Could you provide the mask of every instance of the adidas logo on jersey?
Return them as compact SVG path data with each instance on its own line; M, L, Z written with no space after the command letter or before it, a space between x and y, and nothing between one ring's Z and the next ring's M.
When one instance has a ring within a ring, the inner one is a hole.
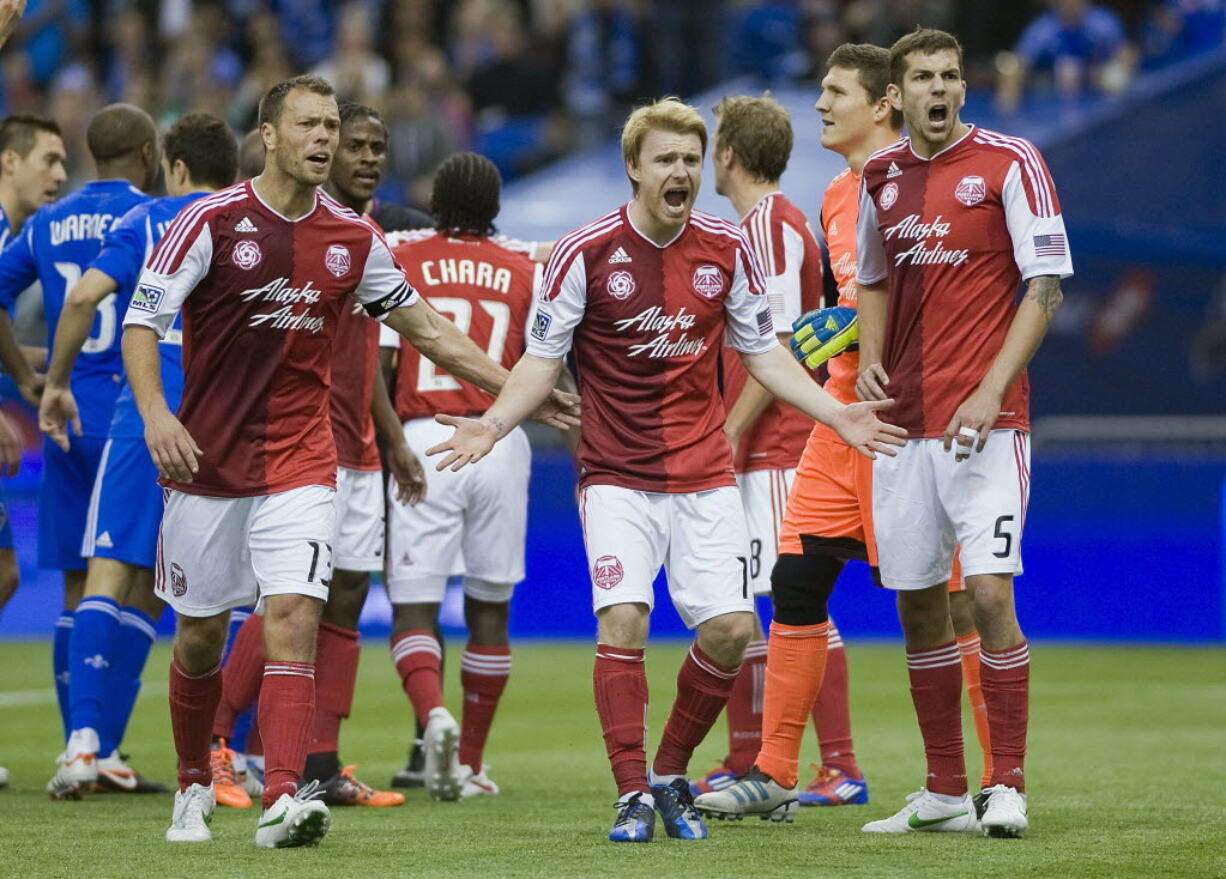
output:
M252 222L248 217L244 216L239 223L235 225L234 230L241 233L253 233L258 231L257 227Z
M830 237L838 234L838 226L837 219L832 220L827 233Z
M619 247L609 258L607 263L612 264L619 264L632 262L631 258L625 251L623 247Z
M896 163L892 161L886 175L887 179L893 178L902 175L903 171L898 167Z
M97 547L106 548L113 548L113 544L111 536L109 535L109 531L105 531L96 539L95 543Z

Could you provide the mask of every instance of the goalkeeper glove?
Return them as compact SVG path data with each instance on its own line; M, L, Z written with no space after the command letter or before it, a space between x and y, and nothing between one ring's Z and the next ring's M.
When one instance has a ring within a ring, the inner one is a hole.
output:
M847 350L856 348L858 344L858 323L856 310L849 307L832 307L813 310L804 314L793 323L793 336L790 343L794 356L809 369L815 369L831 358Z

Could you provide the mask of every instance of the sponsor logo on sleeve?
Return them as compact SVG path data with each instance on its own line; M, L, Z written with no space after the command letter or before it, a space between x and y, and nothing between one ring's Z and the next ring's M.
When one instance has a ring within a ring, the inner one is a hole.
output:
M955 198L967 207L971 207L983 201L986 196L986 184L983 177L976 175L969 175L962 178L955 188Z
M258 266L262 259L262 252L256 241L244 240L236 244L232 253L232 259L235 265L245 270L250 270Z
M543 310L538 310L535 314L531 330L532 337L543 342L546 338L552 321L552 316Z
M150 313L156 313L165 292L163 288L149 284L138 284L129 303L129 308Z
M621 582L624 576L624 569L618 557L611 555L607 555L597 558L592 568L592 578L595 585L604 590L610 590Z
M696 267L692 277L692 286L694 291L705 298L712 299L724 292L726 286L723 273L716 265L704 264Z
M347 247L341 244L333 244L328 247L325 256L325 266L335 277L340 278L348 274L351 268L351 259L350 252Z
M634 277L629 271L621 270L610 273L606 285L608 294L618 300L626 300L636 291L636 283Z
M898 196L898 188L897 184L893 182L888 182L882 189L879 198L879 207L883 210L887 210L894 205Z

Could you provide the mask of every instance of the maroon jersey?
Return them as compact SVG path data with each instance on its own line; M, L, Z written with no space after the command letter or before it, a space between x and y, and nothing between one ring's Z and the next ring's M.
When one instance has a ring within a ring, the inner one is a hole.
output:
M1055 187L1039 152L1028 141L973 127L963 138L928 159L915 155L908 137L872 155L863 167L857 237L858 281L870 285L888 279L889 305L882 363L895 404L881 416L907 429L911 438L942 437L958 407L976 388L999 353L1015 313L1019 281L1042 275L1071 276L1072 264ZM996 428L1028 429L1029 379L1024 372L1006 390Z
M764 195L745 216L741 223L765 276L767 296L776 332L789 332L792 324L803 313L821 306L823 278L820 247L803 213L779 191ZM814 424L813 419L794 407L773 399L738 444L734 465L737 473L768 469L778 470L795 468ZM724 347L725 400L730 408L743 389L747 374L739 356L732 348Z
M331 418L339 466L349 469L373 471L381 469L371 405L379 353L379 324L368 316L359 302L344 305L340 312L334 346L331 386Z
M182 310L185 383L179 418L203 450L198 474L189 485L166 480L167 486L186 493L222 497L259 496L311 484L335 486L337 455L329 414L329 389L334 341L342 310L350 307L352 295L374 318L416 301L416 292L409 286L377 227L319 191L311 212L291 222L263 203L247 181L195 202L178 215L149 259L125 315L125 325L147 326L163 337L177 312Z
M405 269L409 281L434 308L451 320L494 360L510 370L523 353L526 322L530 313L538 269L528 256L486 237L448 237L433 231L407 232L392 238L393 254ZM494 402L490 394L441 370L406 343L397 339L400 349L394 406L402 422L441 413L468 415L484 412Z
M740 352L763 353L778 345L765 295L766 283L748 242L738 226L697 210L673 241L662 247L635 230L624 207L558 240L548 263L527 346L528 354L560 359L574 346L583 403L582 437L578 453L582 484L610 484L637 490L674 493L693 492L734 484L731 452L722 430L725 414L716 378L723 339Z

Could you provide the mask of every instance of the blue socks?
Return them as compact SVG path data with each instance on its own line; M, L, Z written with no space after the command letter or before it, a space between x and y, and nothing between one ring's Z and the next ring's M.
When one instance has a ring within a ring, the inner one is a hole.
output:
M69 663L71 700L70 705L71 727L74 731L90 727L101 735L103 730L102 716L106 682L115 660L116 635L120 624L120 608L114 600L99 595L83 599L77 606L69 651ZM103 751L102 757L108 755L111 751Z
M64 730L64 738L66 742L72 730L70 711L69 675L69 647L74 627L74 611L65 608L56 621L53 638L53 673L58 705Z
M123 739L141 687L141 676L156 635L156 622L137 608L125 607L120 610L119 621L112 643L112 663L104 683L102 708L103 726L99 731L102 756L106 756L118 749Z

